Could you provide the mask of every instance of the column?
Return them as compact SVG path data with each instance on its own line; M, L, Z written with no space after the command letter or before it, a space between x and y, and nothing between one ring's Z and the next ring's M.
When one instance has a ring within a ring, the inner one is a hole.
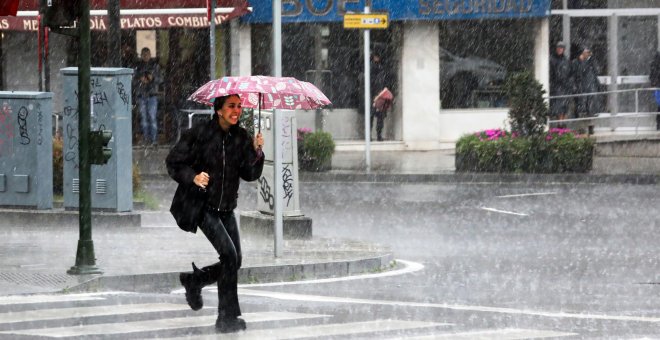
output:
M417 21L404 23L403 32L403 44L401 62L401 79L400 94L402 106L402 138L409 148L415 149L438 148L440 138L440 97L439 28L436 22Z
M231 76L246 76L251 75L251 35L250 26L246 24L242 24L237 20L232 20L230 23L230 50L231 56L230 60L231 64Z
M550 49L550 40L549 17L538 19L535 25L536 29L534 48L534 71L535 77L542 85L548 96L549 92L549 71Z

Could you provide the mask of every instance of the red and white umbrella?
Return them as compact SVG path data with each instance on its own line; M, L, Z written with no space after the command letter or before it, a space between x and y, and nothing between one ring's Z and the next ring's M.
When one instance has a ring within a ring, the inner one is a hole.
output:
M300 109L306 110L315 109L331 104L330 100L313 84L288 77L250 76L241 77L226 77L209 81L194 92L188 99L199 103L212 106L215 98L235 94L240 95L243 107L254 108L295 110Z

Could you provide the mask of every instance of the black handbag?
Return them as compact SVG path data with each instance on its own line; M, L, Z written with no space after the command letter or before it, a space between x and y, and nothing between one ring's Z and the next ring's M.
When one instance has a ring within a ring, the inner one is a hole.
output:
M170 209L171 213L175 219L178 226L183 230L189 232L196 233L198 227L203 221L204 211L207 200L207 195L206 191L195 185L189 185L179 184L175 193Z

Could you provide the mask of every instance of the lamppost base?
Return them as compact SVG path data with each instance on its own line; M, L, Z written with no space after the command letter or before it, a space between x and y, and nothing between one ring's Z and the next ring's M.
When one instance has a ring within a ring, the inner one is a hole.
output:
M75 264L66 272L71 275L101 274L103 272L97 267L96 267L93 241L90 239L80 239L79 238Z
M103 272L97 267L93 265L83 265L79 266L72 266L68 271L67 269L67 274L72 275L83 275L98 274L102 274Z

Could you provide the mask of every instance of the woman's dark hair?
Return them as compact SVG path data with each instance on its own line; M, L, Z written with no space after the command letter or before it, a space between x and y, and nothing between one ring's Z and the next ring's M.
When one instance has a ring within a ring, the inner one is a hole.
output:
M238 97L240 100L240 96L236 94L231 94L233 95L224 96L215 98L214 103L214 113L215 113L222 108L225 102L229 97L234 96Z

